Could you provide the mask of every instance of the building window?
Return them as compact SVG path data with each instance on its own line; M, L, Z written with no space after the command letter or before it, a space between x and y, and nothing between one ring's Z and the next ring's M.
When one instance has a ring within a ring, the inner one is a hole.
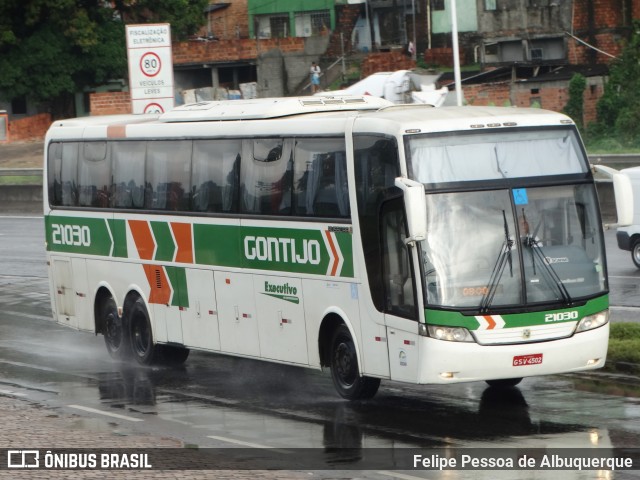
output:
M485 0L485 11L493 11L497 9L496 0Z
M431 6L432 10L436 11L441 10L439 11L445 10L445 0L431 0Z
M270 20L271 38L284 38L289 36L289 16L271 16Z
M259 38L284 38L290 35L289 17L285 14L279 15L265 15L256 17L257 28L256 35Z
M323 11L301 12L295 14L295 18L296 36L301 37L319 36L320 35L327 34L331 28L331 20L330 13L327 9Z

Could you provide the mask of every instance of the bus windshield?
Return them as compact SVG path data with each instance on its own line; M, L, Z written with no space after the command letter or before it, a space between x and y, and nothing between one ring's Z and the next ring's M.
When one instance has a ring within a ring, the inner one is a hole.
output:
M582 174L586 173L586 163L572 131L548 130L531 133L519 131L515 136L491 134L462 136L461 145L454 145L458 138L448 136L446 145L442 138L412 137L408 142L414 179L430 185L427 191L427 236L421 243L426 304L432 307L468 309L482 313L497 308L506 309L526 304L565 307L577 300L596 296L606 290L603 239L600 232L597 197L594 186L580 181L576 184L546 185L539 177L533 185L525 178L552 175ZM491 181L481 188L482 179ZM449 189L437 188L446 183Z
M435 135L417 135L408 137L408 145L410 176L415 180L425 184L435 184L528 177L533 177L585 173L588 166L574 131L566 128L554 128L550 129L475 132L463 133L459 132Z

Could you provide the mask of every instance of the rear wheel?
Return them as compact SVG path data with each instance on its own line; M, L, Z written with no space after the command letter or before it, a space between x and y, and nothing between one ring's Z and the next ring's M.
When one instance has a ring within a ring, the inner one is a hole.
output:
M640 269L640 238L639 238L634 241L631 252L631 256L634 263L636 267Z
M157 345L154 345L150 320L144 301L139 297L132 303L127 315L129 326L132 355L139 364L144 365L151 365L157 360L159 349Z
M331 344L331 363L330 368L334 385L339 394L344 398L350 400L355 400L372 398L376 393L380 384L380 379L362 376L360 376L356 351L354 343L348 328L344 325L340 325L336 330L333 336Z
M489 386L499 388L506 388L515 386L519 384L522 380L522 378L512 378L508 379L487 380L486 382Z
M103 327L103 331L106 348L111 357L118 360L126 360L130 355L130 344L128 335L128 331L124 323L124 319L118 315L116 303L112 297L108 297L104 301L99 309L100 321Z

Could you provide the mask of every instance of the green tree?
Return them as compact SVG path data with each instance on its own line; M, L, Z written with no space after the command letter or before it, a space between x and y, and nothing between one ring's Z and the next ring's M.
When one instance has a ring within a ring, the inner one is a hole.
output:
M209 5L210 0L117 0L113 2L116 9L127 24L156 23L170 23L173 40L182 40L195 33L204 25L206 18L203 10Z
M624 144L637 144L640 139L640 96L640 21L634 21L632 35L628 43L625 47L619 59L611 66L609 79L605 86L604 93L597 105L597 130L602 134L616 137Z
M583 97L586 86L586 78L582 75L578 73L574 74L569 83L569 98L563 110L564 113L573 119L577 126L582 130L583 126L584 104Z
M49 104L53 118L74 116L73 94L87 87L97 86L111 79L127 77L125 23L171 23L174 39L180 39L195 32L205 21L204 9L209 0L140 0L116 1L113 8L110 3L99 0L0 0L0 98L7 100L24 96L37 102Z

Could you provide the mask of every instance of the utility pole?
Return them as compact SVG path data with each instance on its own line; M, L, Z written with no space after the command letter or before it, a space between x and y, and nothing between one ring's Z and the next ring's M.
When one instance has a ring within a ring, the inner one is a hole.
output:
M456 102L457 106L462 106L462 91L461 82L460 65L458 41L457 10L456 12L456 0L451 0L451 10L452 36L452 42L454 66L454 74L456 94Z

